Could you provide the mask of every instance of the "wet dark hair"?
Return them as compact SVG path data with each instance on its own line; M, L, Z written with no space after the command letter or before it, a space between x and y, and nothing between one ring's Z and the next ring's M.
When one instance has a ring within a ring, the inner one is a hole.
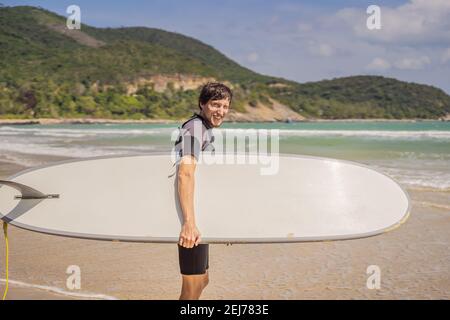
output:
M217 100L228 99L231 105L232 96L232 92L230 88L225 85L221 83L214 82L210 82L203 86L199 98L199 107L201 110L201 104L205 104L209 102L207 101L213 100Z

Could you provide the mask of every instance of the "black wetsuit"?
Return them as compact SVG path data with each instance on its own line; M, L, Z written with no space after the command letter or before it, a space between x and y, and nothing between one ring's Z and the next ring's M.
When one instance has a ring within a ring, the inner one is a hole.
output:
M198 114L194 114L189 120L182 124L180 135L175 143L175 147L180 158L185 155L191 154L198 160L201 151L214 151L214 147L212 144L214 137L211 131L212 127L207 120L202 117ZM200 244L191 248L187 248L183 247L178 244L179 260L180 270L181 274L187 275L204 274L209 267L209 244Z

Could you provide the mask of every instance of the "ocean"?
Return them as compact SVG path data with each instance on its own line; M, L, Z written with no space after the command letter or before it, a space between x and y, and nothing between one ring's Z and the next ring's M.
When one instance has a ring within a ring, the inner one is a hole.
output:
M340 121L336 122L259 123L226 123L218 130L255 129L278 129L280 133L279 153L299 154L319 156L356 161L370 166L390 176L407 188L443 191L450 191L450 123L441 121L427 121L407 122L397 121L375 122L350 122ZM48 125L0 126L0 161L14 162L29 167L43 164L34 155L47 155L74 158L82 158L95 156L137 154L157 152L169 152L172 147L171 135L177 128L177 124L70 124L68 125Z

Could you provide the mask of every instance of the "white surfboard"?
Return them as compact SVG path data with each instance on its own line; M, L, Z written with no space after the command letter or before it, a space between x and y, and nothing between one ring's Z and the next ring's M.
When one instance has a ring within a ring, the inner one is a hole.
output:
M261 175L264 164L199 164L196 171L195 210L197 224L202 235L202 243L250 243L291 242L352 239L377 235L396 228L407 219L410 209L410 202L407 193L393 179L366 166L353 162L308 156L280 155L277 174ZM177 199L175 168L169 155L135 155L122 157L104 157L62 162L21 172L0 183L0 218L14 226L43 233L80 238L123 241L177 243L183 217Z

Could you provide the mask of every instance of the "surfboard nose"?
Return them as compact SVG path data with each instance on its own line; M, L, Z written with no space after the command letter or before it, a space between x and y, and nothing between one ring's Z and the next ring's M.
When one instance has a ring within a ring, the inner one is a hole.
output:
M17 190L5 184L1 184L3 185L0 185L0 219L6 222L8 222L5 217L11 212L12 212L18 203L18 201L14 198L20 193Z

